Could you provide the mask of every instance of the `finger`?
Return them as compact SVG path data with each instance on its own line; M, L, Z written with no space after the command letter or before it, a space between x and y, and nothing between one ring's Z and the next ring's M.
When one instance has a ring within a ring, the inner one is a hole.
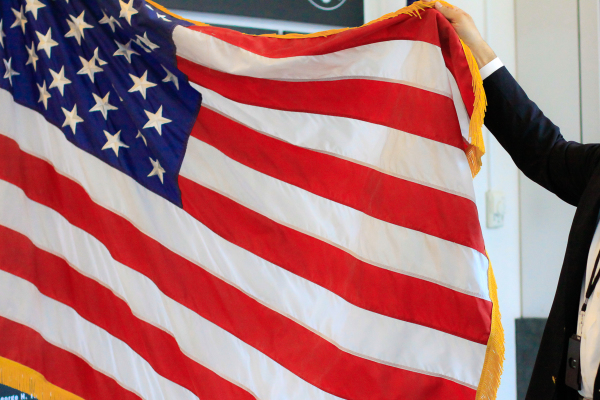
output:
M435 2L435 8L445 17L450 21L454 21L458 16L459 12L459 10L444 6L439 2Z

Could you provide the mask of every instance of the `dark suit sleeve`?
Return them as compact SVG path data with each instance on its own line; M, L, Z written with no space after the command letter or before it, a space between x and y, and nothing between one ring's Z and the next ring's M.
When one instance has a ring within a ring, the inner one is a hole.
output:
M484 86L488 102L485 124L510 155L520 170L527 176L565 201L576 206L596 166L600 160L600 145L585 145L575 142L567 142L562 136L558 127L554 125L528 97L506 68L503 67L484 80Z

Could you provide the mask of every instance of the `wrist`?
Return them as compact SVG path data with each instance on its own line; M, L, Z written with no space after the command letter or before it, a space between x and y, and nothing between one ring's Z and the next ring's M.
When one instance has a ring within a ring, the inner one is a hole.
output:
M477 62L479 68L482 68L497 57L493 50L491 48L483 39L473 44L467 44L471 50Z

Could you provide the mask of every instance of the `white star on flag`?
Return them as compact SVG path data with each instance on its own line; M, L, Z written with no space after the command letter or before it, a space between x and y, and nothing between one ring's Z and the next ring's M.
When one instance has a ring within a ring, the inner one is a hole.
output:
M52 96L48 92L46 88L46 83L47 82L43 81L43 85L41 86L38 84L36 84L40 92L40 96L38 102L38 103L43 102L44 107L47 111L47 100Z
M133 93L131 92L139 91L142 95L145 100L146 98L146 90L157 85L147 80L147 76L148 70L141 76L143 77L138 77L132 74L128 74L133 81L134 85L128 92Z
M26 0L26 6L25 8L26 12L30 12L34 15L34 19L37 20L38 9L45 7L46 5L37 0Z
M110 133L105 130L103 131L107 140L106 144L102 147L102 150L111 149L114 151L117 157L119 156L119 149L120 147L129 148L129 146L123 143L120 139L120 137L121 131L118 131L115 135L111 135Z
M169 82L173 82L177 89L178 91L179 89L178 77L172 73L165 67L162 64L161 66L165 71L167 74L167 76L161 81L166 83Z
M89 111L94 112L98 111L101 112L105 120L107 119L107 112L113 110L117 110L118 108L114 106L109 103L109 98L110 92L108 92L103 99L94 93L92 93L95 101L96 105L92 107Z
M80 56L79 57L82 64L82 68L77 72L77 74L82 75L87 74L91 80L91 82L94 82L94 74L100 72L104 71L103 70L102 68L96 65L96 57L94 56L88 61L84 58Z
M138 138L142 138L144 142L144 143L147 147L147 141L146 139L141 132L141 131L138 130L138 135L137 133L136 139Z
M0 44L4 49L4 45L3 40L6 36L6 35L3 30L3 20L0 20Z
M101 24L108 24L110 27L113 33L115 32L115 25L118 25L120 29L121 28L122 28L119 21L112 16L109 17L103 12L104 17L98 22Z
M120 5L121 9L119 17L121 18L125 18L130 25L131 25L131 18L133 15L138 13L138 12L133 6L133 0L130 0L129 3L126 3L121 0L119 0Z
M165 21L170 22L171 20L166 17L166 15L161 14L157 13L158 18L163 19Z
M83 11L77 18L70 14L69 16L71 20L66 20L70 28L65 37L74 37L77 41L80 46L81 44L81 38L85 39L85 34L84 29L94 28L93 26L88 24L84 21L84 15L85 11Z
M59 89L60 93L64 96L64 86L70 84L71 82L69 79L65 78L64 73L64 65L58 73L51 69L49 69L50 72L53 78L53 82L50 84L49 89L53 88L55 87Z
M25 46L29 56L27 61L25 65L33 64L34 70L36 72L37 62L39 58L35 52L35 46L33 41L30 49L26 44Z
M51 34L51 28L49 28L46 34L47 35L42 35L41 33L37 31L35 32L38 38L39 42L38 47L37 45L37 50L44 50L49 58L51 58L51 51L52 47L54 47L58 45L58 43L52 39Z
M161 166L158 159L156 161L149 157L150 160L153 166L153 168L148 177L157 176L158 176L160 180L164 185L163 176L166 171L161 167Z
M145 124L143 128L154 128L158 131L159 135L162 135L162 125L172 122L172 120L163 117L162 114L162 104L157 112L153 114L145 109L144 111L150 120Z
M98 63L100 66L108 64L108 63L99 58L99 49L97 46L96 49L94 51L94 57L98 62Z
M114 56L124 56L130 64L131 62L131 55L136 54L134 55L138 55L140 54L131 49L131 41L132 43L131 39L126 45L121 44L120 42L116 41L115 42L119 48L113 55Z
M147 36L147 34L145 31L144 36L136 35L138 39L136 42L148 52L152 51L153 50L159 48L159 46L152 42L151 42ZM144 47L145 46L149 48L149 50Z
M12 76L16 76L21 74L12 69L11 63L12 61L12 57L7 61L3 59L6 71L5 72L4 77L5 79L9 79L9 81L12 87Z
M73 134L75 135L76 133L76 124L85 121L80 117L78 116L77 111L77 106L76 103L71 111L69 111L63 107L61 107L62 110L65 116L65 120L62 126L62 127L69 126L71 129Z
M139 37L132 43L134 43L141 47L145 52L150 53L152 50L146 47L142 42Z
M20 11L15 10L17 9L11 8L11 9L16 19L11 26L11 28L21 26L23 33L25 33L25 24L28 22L25 16L25 14L23 10L23 6L21 6Z

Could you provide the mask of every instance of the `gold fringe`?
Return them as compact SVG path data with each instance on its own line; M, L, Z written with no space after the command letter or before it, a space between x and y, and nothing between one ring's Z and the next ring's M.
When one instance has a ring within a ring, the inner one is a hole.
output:
M25 393L40 400L83 400L83 399L48 382L41 374L36 371L18 363L0 356L0 383Z
M482 130L487 104L487 100L483 85L483 81L480 74L479 67L469 47L461 41L472 77L472 81L475 98L474 109L470 122L469 131L469 146L466 152L473 178L475 177L481 169L482 163L481 159L485 152L485 147Z
M488 340L485 359L479 384L476 396L476 400L495 400L500 383L503 370L503 363L505 358L504 331L501 322L501 316L498 304L497 286L491 263L489 261L488 276L488 282L491 300L493 304L491 328L490 336Z

